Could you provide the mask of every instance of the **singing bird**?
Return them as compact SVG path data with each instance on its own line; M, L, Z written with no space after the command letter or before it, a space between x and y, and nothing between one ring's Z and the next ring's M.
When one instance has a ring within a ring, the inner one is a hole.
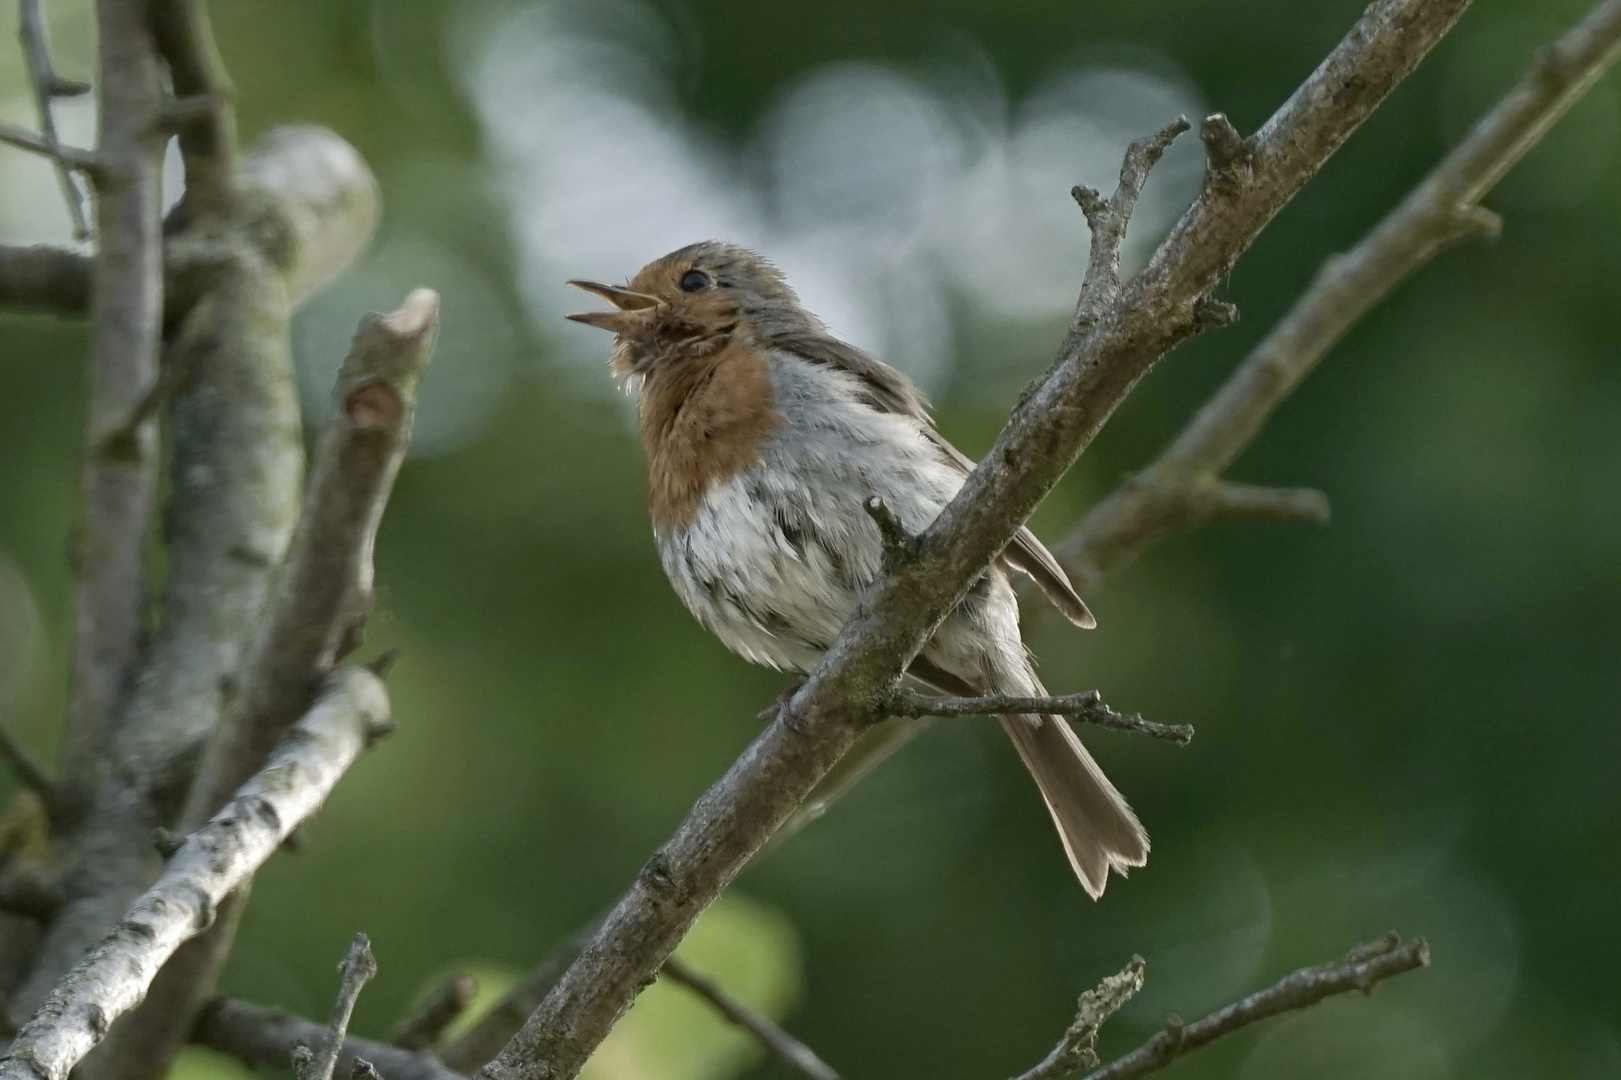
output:
M624 286L572 281L616 308L567 317L615 333L610 370L636 393L647 466L648 501L658 553L673 588L700 623L746 660L802 675L812 670L881 568L882 540L863 503L878 495L912 534L923 531L958 491L974 464L935 431L920 392L902 373L835 337L803 306L780 272L759 255L728 243L702 242L648 264ZM1045 695L1022 639L1009 569L1025 573L1072 623L1090 629L1096 622L1052 555L1028 529L1022 529L913 661L908 674L947 694ZM1145 864L1149 848L1147 833L1063 717L1004 715L999 718L1044 797L1074 871L1090 896L1101 896L1110 873ZM863 773L912 732L892 720L856 745L820 790L822 802Z

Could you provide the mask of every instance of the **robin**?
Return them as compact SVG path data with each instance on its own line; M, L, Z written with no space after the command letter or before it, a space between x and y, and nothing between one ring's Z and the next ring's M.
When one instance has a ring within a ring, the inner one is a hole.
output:
M567 316L616 334L610 369L636 393L648 473L648 503L661 562L675 590L696 618L733 651L752 662L803 675L814 667L881 568L882 540L863 503L880 496L908 531L921 533L956 494L974 464L934 430L920 392L903 374L828 333L774 266L755 253L729 244L707 241L683 248L647 265L624 287L581 281L569 282L606 300L617 310ZM1018 610L1008 571L1024 572L1071 622L1088 629L1096 623L1056 560L1028 529L1022 529L911 663L909 674L943 693L1045 696L1020 635ZM1145 863L1150 844L1142 825L1061 716L1003 715L999 719L1043 795L1076 875L1090 896L1101 896L1111 869L1121 873ZM891 721L859 742L811 800L821 806L909 736L915 721Z

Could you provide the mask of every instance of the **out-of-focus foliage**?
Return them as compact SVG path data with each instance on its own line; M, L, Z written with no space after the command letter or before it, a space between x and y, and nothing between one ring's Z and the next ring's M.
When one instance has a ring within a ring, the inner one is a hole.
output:
M383 598L367 649L404 648L391 683L401 727L345 780L297 856L280 856L260 879L225 986L252 999L324 1017L342 950L357 928L372 935L382 972L359 1002L357 1031L384 1034L426 984L459 965L516 974L602 909L753 734L783 679L732 659L683 612L661 577L641 503L640 453L592 338L558 322L560 277L629 275L647 256L717 231L757 244L788 267L815 309L928 381L945 431L969 452L986 448L1020 387L1048 363L1083 266L1086 233L1068 185L1106 182L1118 146L1182 110L1220 109L1253 130L1355 19L1356 1L1040 0L595 5L439 0L218 0L210 5L248 139L275 122L318 120L354 141L378 171L388 209L374 251L302 313L294 332L311 416L361 308L391 305L416 283L445 293L444 338L424 388L419 450L402 475L377 551ZM1431 937L1434 969L1240 1036L1177 1067L1189 1079L1620 1076L1621 715L1621 80L1609 75L1488 202L1507 219L1503 239L1443 255L1339 346L1234 470L1239 479L1325 487L1336 507L1326 531L1234 524L1168 540L1092 598L1102 629L1085 635L1033 616L1030 639L1054 688L1102 687L1115 704L1199 728L1185 751L1102 732L1088 739L1155 836L1151 864L1092 905L1072 882L1033 789L994 726L940 724L817 824L748 871L739 887L790 922L712 919L713 970L787 1023L850 1076L981 1078L1017 1072L1046 1050L1070 1018L1076 993L1138 951L1148 959L1148 990L1104 1032L1103 1051L1127 1048L1169 1009L1187 1016L1391 928ZM1411 186L1546 41L1585 9L1573 0L1480 0L1455 33L1262 238L1225 288L1245 321L1182 349L1148 379L1034 521L1051 538L1158 448L1295 297L1324 256L1353 242ZM72 324L0 314L0 713L44 757L61 717L71 594L63 551L73 522L85 334ZM712 1041L721 1029L677 989L664 988L593 1067L614 1078L785 1074ZM0 240L61 239L67 219L42 163L0 147ZM1141 258L1198 178L1191 146L1164 176L1133 248ZM88 70L88 2L48 5L67 73ZM0 117L29 122L19 59L0 47ZM231 1069L199 1052L182 1066L194 1079ZM63 129L87 141L94 117L77 105Z

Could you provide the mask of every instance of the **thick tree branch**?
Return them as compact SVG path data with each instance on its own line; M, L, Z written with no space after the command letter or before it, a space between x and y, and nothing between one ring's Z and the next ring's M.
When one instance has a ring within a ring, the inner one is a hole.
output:
M308 496L240 692L207 747L182 818L182 825L206 817L239 782L256 769L303 707L324 673L350 648L371 607L372 556L376 533L409 439L417 384L431 355L438 318L438 296L429 289L417 289L393 314L369 314L362 322L335 386L332 416L318 446Z
M361 164L348 200L309 190L309 182L244 183L254 207L229 226L183 231L171 240L168 254L183 253L193 302L170 327L165 370L178 380L171 403L173 492L165 522L170 568L146 664L133 689L114 748L120 766L100 778L66 878L68 905L49 929L27 979L9 1004L11 1023L20 1025L58 981L125 911L158 872L151 830L172 824L195 762L195 749L214 727L233 688L264 609L272 574L286 552L300 503L303 450L288 328L291 275L308 278L299 265L334 262L335 240L322 238L323 252L304 255L289 247L303 234L291 223L332 210L331 233L359 246L373 215L343 216L345 206L374 204L374 185ZM318 128L267 136L244 163L245 175L275 179L342 157L342 141ZM124 435L151 425L129 422L154 400L153 385L107 435ZM116 1054L119 1062L156 1061L156 1050ZM100 1053L85 1066L99 1080ZM126 1036L113 1032L109 1054ZM184 1036L185 1020L169 1043Z
M321 696L268 763L217 816L189 837L169 861L160 877L104 939L70 972L23 1028L0 1063L0 1080L65 1080L72 1068L104 1035L109 1024L138 1004L162 964L183 942L204 930L213 919L215 907L225 896L248 880L282 843L293 828L313 814L360 752L388 726L388 698L378 677L363 668L347 668L334 675Z
M20 36L29 70L42 139L56 163L58 176L76 237L84 240L88 235L83 206L83 193L72 173L78 166L63 155L55 125L53 103L56 98L79 96L92 90L89 84L64 78L56 72L51 56L47 25L42 13L39 0L19 0Z
M839 1075L810 1048L789 1034L762 1014L733 998L713 980L692 968L674 955L665 960L660 976L683 986L702 998L727 1020L749 1032L763 1047L794 1071L809 1080L840 1080Z
M235 695L228 702L199 765L178 824L182 833L205 821L244 778L252 774L308 703L324 675L356 642L370 605L371 555L378 525L408 440L416 385L430 355L437 324L437 295L419 289L391 316L373 315L363 320L335 390L334 414L320 442L304 509ZM96 1080L150 1080L181 1046L191 1021L210 993L228 954L246 895L233 895L223 902L215 925L183 948L153 986L152 1001L115 1032L97 1058Z
M42 310L64 316L83 316L89 305L91 260L87 256L46 245L22 246L0 245L0 306Z
M1090 512L1057 552L1083 593L1163 535L1214 519L1199 510L1200 492L1252 492L1215 480L1258 435L1267 420L1348 330L1402 280L1458 240L1497 232L1496 217L1477 204L1616 60L1621 50L1621 2L1610 0L1595 7L1583 21L1550 46L1538 51L1518 84L1477 122L1463 142L1350 252L1331 258L1299 301L1154 463ZM1239 499L1234 506L1287 520L1314 521L1327 516L1326 498L1303 491L1284 497Z
M156 423L147 422L115 453L106 453L107 436L125 423L157 378L163 299L162 255L159 216L161 140L153 136L160 100L158 63L141 0L97 0L100 138L97 152L96 253L93 270L90 395L81 474L81 523L73 557L78 578L72 682L61 754L60 789L70 805L87 805L136 667L147 602L143 552L156 480Z
M945 717L997 715L1011 713L1019 714L1060 715L1072 720L1120 730L1133 732L1186 745L1193 739L1194 731L1190 725L1160 723L1146 720L1138 714L1121 714L1103 702L1098 690L1069 695L1034 697L998 694L975 697L961 697L921 694L905 688L895 689L883 707L884 715L898 717Z
M992 451L970 476L957 497L918 540L918 559L881 575L789 708L792 727L780 715L692 809L672 839L654 854L590 943L507 1047L480 1074L493 1080L570 1080L703 910L749 861L880 711L884 696L937 626L1081 452L1127 393L1161 355L1197 331L1196 310L1264 226L1425 54L1467 7L1467 0L1377 0L1345 39L1245 148L1246 168L1230 183L1209 183L1142 272L1098 318L1095 330L1067 341L1054 370L1016 411Z
M1086 1074L1085 1080L1135 1080L1163 1069L1173 1061L1243 1027L1284 1012L1306 1008L1329 997L1355 990L1369 995L1384 979L1429 965L1428 945L1422 938L1404 943L1393 933L1381 941L1353 949L1339 961L1298 970L1266 988L1189 1025L1173 1015L1168 1017L1164 1028L1136 1050ZM1037 1080L1033 1072L1018 1080ZM1042 1079L1062 1073L1047 1073Z
M1118 973L1104 978L1096 989L1084 992L1079 999L1077 1017L1054 1048L1043 1060L1014 1080L1054 1080L1099 1065L1096 1043L1101 1027L1143 988L1145 976L1145 962L1136 955L1127 966Z
M332 1080L346 1039L348 1027L356 1001L365 985L378 971L367 936L362 933L356 935L344 960L340 965L341 979L332 1014L322 1040L317 1044L305 1044L305 1054L294 1053L293 1060L298 1080Z
M313 1045L325 1036L325 1027L305 1018L227 997L215 997L204 1008L191 1035L194 1042L234 1057L251 1067L264 1065L279 1069L287 1069L296 1045ZM387 1044L350 1036L345 1039L336 1069L340 1078L351 1075L356 1057L371 1062L387 1080L465 1080L462 1076L426 1054L407 1051Z
M471 976L464 973L452 976L413 1013L405 1019L390 1040L391 1045L410 1051L418 1051L430 1049L437 1044L445 1031L467 1008L477 993L477 981Z

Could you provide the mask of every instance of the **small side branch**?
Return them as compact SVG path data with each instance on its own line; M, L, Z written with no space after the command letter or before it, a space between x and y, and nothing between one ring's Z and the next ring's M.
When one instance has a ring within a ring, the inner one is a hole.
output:
M43 143L49 156L53 157L76 238L85 239L89 234L83 207L83 194L72 174L74 169L84 167L73 162L68 155L77 152L67 151L59 144L52 105L57 98L82 96L93 88L87 83L66 79L56 72L50 50L47 26L38 0L19 0L20 35L29 71Z
M38 1012L22 1027L0 1064L0 1080L65 1080L73 1068L105 1034L109 1025L140 1002L158 971L180 945L209 927L221 899L250 879L297 825L313 814L388 718L388 699L380 680L360 667L340 671L262 771L248 782L222 811L189 837L169 861L157 881L139 898L122 921L57 985Z
M341 966L340 987L328 1026L318 1050L306 1046L303 1053L294 1052L293 1059L298 1080L332 1080L346 1038L348 1026L357 998L367 982L376 975L377 969L368 938L364 933L357 933Z
M1429 965L1428 945L1422 938L1403 943L1395 933L1380 941L1355 948L1339 961L1298 970L1268 987L1191 1024L1184 1024L1177 1016L1168 1017L1164 1028L1138 1049L1087 1074L1084 1080L1134 1080L1161 1070L1175 1060L1241 1028L1284 1012L1306 1008L1327 998L1355 990L1369 995L1384 979Z
M1084 332L1096 326L1098 319L1118 297L1120 289L1120 254L1128 227L1138 199L1151 171L1177 137L1190 129L1190 123L1180 117L1157 133L1132 143L1125 154L1116 191L1106 199L1096 190L1081 186L1073 188L1071 194L1086 216L1091 235L1090 256L1071 332Z
M394 1046L408 1051L420 1051L429 1049L436 1045L445 1031L465 1011L477 993L477 981L471 976L464 973L453 976L423 1003L419 1009L405 1020L389 1042Z
M205 9L199 0L151 0L150 17L157 46L168 67L175 97L166 102L161 119L165 126L178 135L185 170L187 207L192 211L220 215L231 209L236 158L233 117L229 105L231 87L219 58Z
M1095 1044L1102 1026L1143 988L1145 978L1145 963L1141 956L1134 956L1128 965L1118 973L1104 978L1096 989L1084 992L1079 999L1077 1017L1051 1052L1039 1063L1014 1080L1052 1080L1100 1065Z
M1139 714L1121 714L1103 702L1099 691L1093 690L1078 694L1041 697L997 694L973 697L939 696L918 693L899 687L884 704L884 712L890 716L915 717L927 716L948 717L1014 714L1057 715L1076 721L1137 733L1186 745L1194 737L1194 729L1189 725L1159 723L1146 720Z
M317 1044L325 1035L324 1026L304 1017L220 995L212 999L203 1010L191 1034L192 1041L228 1055L253 1068L266 1066L285 1071L296 1046ZM466 1080L463 1076L426 1054L411 1052L380 1042L350 1036L344 1041L335 1072L340 1078L352 1075L357 1059L370 1063L388 1080Z
M768 1018L733 998L713 980L698 972L676 957L666 958L660 975L685 987L702 998L727 1020L749 1032L767 1050L807 1080L840 1080L839 1075L810 1048L786 1032Z

